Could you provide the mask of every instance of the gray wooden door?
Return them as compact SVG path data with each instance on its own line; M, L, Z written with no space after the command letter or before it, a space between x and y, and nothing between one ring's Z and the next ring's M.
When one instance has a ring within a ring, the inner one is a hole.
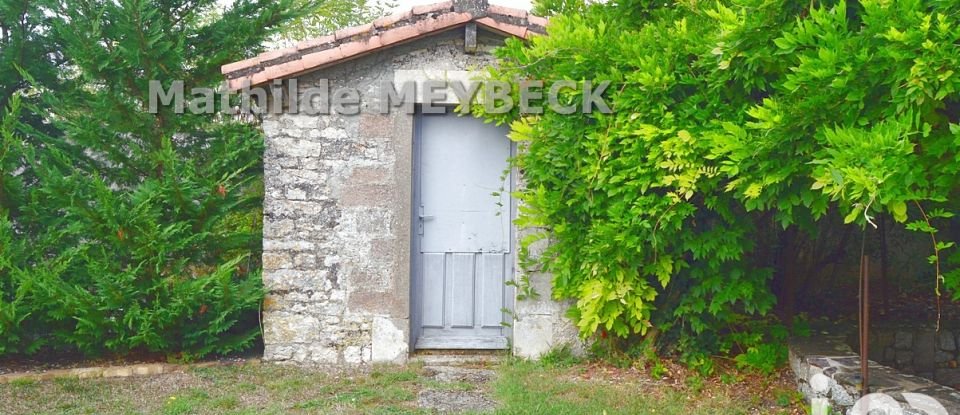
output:
M511 224L511 178L507 166L512 147L507 135L508 129L494 126L468 116L460 117L454 114L423 114L418 117L414 224L416 231L413 255L413 332L416 349L502 349L507 347L507 329L502 323L506 317L504 311L508 291L505 282L512 273Z

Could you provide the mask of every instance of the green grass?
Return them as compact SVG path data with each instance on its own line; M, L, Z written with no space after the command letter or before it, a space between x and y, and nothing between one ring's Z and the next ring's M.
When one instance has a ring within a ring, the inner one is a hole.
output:
M680 387L652 380L646 375L629 372L610 378L583 379L584 366L546 364L521 361L516 361L505 365L500 371L501 375L494 385L495 396L502 403L496 414L549 414L553 415L574 414L732 415L761 413L767 415L804 413L802 408L794 400L787 401L783 396L795 396L784 390L776 388L776 396L762 398L745 391L745 385L724 385L721 381L713 382L687 379L684 386Z
M13 387L24 388L28 388L33 387L38 385L37 381L30 379L16 379L9 383Z
M365 373L342 374L277 365L250 365L195 369L185 373L115 379L63 379L51 381L19 381L0 386L0 412L7 414L149 414L172 415L200 414L428 414L417 407L417 393L424 389L486 392L501 404L495 414L599 414L718 415L760 413L767 415L796 413L795 392L770 387L769 381L727 375L738 381L727 384L719 380L682 380L676 385L650 379L648 375L583 362L561 353L540 363L511 359L497 367L498 378L486 386L463 382L441 382L428 378L420 365L374 367ZM769 392L764 398L757 393L736 394L746 384Z
M238 366L194 369L186 373L141 377L102 379L61 379L40 382L20 381L0 386L0 412L7 414L141 414L179 415L192 414L420 414L416 406L416 395L424 380L417 365L377 367L365 374L342 375L287 366L261 365Z

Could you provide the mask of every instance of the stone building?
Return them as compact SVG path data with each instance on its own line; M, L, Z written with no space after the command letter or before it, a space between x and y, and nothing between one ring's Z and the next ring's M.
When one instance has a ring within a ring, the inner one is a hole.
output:
M449 106L441 113L430 113L421 87L415 95L417 105L392 107L384 113L384 88L389 85L472 78L470 73L494 62L490 52L508 37L528 38L543 34L547 20L520 10L490 5L481 0L460 0L417 7L330 35L222 67L232 90L261 85L271 89L268 108L282 100L281 110L264 116L262 125L266 135L263 280L267 293L263 312L265 360L312 364L359 364L371 362L402 362L418 349L511 349L517 355L535 357L558 345L577 342L575 328L563 317L566 307L550 300L550 276L530 276L539 298L518 300L509 282L520 276L516 252L518 232L512 222L517 210L509 191L517 186L517 173L509 170L507 159L517 149L506 137L507 130L454 114ZM347 87L358 91L357 112L322 110L331 98L306 93L310 88L332 91Z

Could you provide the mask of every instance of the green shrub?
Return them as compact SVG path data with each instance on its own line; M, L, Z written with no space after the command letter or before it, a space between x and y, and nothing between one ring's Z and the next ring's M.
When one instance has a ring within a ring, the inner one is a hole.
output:
M260 275L263 138L256 123L240 123L211 114L177 114L172 105L148 112L150 81L166 86L180 79L189 93L192 87L215 87L221 81L220 66L259 49L281 24L303 11L290 0L271 2L237 1L223 13L211 13L214 0L204 0L183 8L170 8L158 3L126 0L115 2L66 1L56 5L58 12L23 19L36 27L37 45L17 44L19 38L3 36L0 43L22 49L23 57L0 53L0 62L23 69L16 79L0 79L0 89L13 93L9 111L2 114L2 145L0 149L0 354L36 352L44 347L94 355L150 352L188 360L214 353L227 353L249 347L259 335L259 306L263 295ZM0 15L16 14L21 8L0 7ZM45 1L35 4L42 10L51 10ZM35 77L53 70L60 76Z
M518 225L540 230L539 240L549 239L549 248L535 261L553 275L554 297L577 301L570 313L585 338L602 332L623 339L647 338L696 362L701 353L739 354L738 363L766 371L783 360L783 335L767 335L766 317L776 304L770 280L791 281L797 268L771 260L770 234L782 240L812 238L835 221L868 227L880 213L934 237L936 281L952 289L960 285L960 275L949 272L939 253L953 248L935 229L955 212L960 166L960 73L960 2L936 0L828 2L748 0L670 3L630 0L596 4L551 18L547 34L525 43L514 39L498 50L498 66L489 70L489 77L504 80L527 79L558 80L612 82L605 97L613 113L535 114L485 114L479 105L473 112L511 125L511 137L521 148L515 162L526 179ZM563 88L561 103L583 105L581 92ZM524 247L539 241L534 237L523 240Z
M249 347L259 334L257 311L262 297L259 261L260 232L258 222L241 224L231 219L238 213L257 215L261 194L256 190L258 158L263 143L255 132L224 131L230 138L216 163L238 169L213 176L201 169L216 171L219 167L183 161L167 143L156 156L173 174L149 177L124 192L114 191L106 178L76 170L64 176L61 169L39 172L47 184L36 193L47 204L60 207L59 218L47 229L60 242L46 247L53 259L39 262L32 273L21 273L17 286L27 289L24 299L33 305L33 315L41 324L41 333L57 345L76 348L89 355L107 352L124 354L134 350L182 354L179 358L190 359L212 353L228 353Z
M749 348L744 352L736 356L735 360L739 368L755 370L765 374L771 374L774 372L786 362L788 351L786 347L783 343L771 343L769 344L758 344Z
M572 347L568 344L563 344L551 349L540 357L539 362L546 367L557 368L563 368L573 366L581 362L582 360L574 351Z
M20 168L22 161L19 156L22 150L19 138L15 135L16 125L20 111L20 96L13 96L9 108L0 108L3 113L0 119L0 354L34 350L42 344L38 342L30 342L24 329L29 323L30 309L28 304L24 302L26 288L16 283L17 276L21 274L28 264L26 260L30 248L25 239L18 236L11 218L11 207L17 205L21 197L23 183L19 177L11 174Z

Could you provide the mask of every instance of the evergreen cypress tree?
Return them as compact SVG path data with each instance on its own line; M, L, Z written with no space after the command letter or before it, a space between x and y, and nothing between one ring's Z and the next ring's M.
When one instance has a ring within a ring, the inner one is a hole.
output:
M161 107L157 113L148 112L150 80L168 87L181 80L188 92L195 87L216 87L221 80L220 66L253 53L286 21L304 12L290 0L240 0L221 13L217 1L122 0L118 1L70 1L53 23L53 32L73 70L72 80L82 87L47 96L55 122L64 130L54 164L70 169L46 172L45 196L64 209L55 233L72 247L68 258L62 259L64 271L37 282L33 300L47 305L50 319L69 322L54 333L59 342L77 346L85 352L180 351L188 358L248 348L259 334L257 311L262 295L259 274L262 156L262 137L255 125L236 123L207 114L176 113L174 107Z
M161 107L157 114L148 111L150 81L155 80L166 88L181 80L188 92L195 87L216 87L221 80L220 65L254 55L287 22L314 9L318 2L239 0L224 9L216 0L64 0L32 2L30 15L38 22L20 42L30 39L36 52L48 46L54 53L35 53L31 62L48 61L41 67L20 64L19 81L1 84L4 104L12 110L3 119L3 148L16 149L0 155L1 196L8 198L0 206L0 335L0 353L35 351L41 344L78 349L88 354L144 352L177 353L188 359L212 353L226 353L251 346L259 334L258 310L262 295L260 276L262 177L262 137L257 126L209 114L177 114L172 107ZM10 99L32 79L33 90L43 101L24 104L24 111L13 111L21 99ZM26 212L35 226L29 230L10 218L10 211ZM10 5L21 2L2 0L5 43ZM5 188L27 188L14 200ZM33 179L28 187L23 181L26 170ZM6 64L8 48L0 53Z
M45 146L40 137L57 135L57 128L44 120L43 113L26 110L25 106L36 106L39 97L38 90L29 87L32 82L49 91L58 90L62 85L57 75L62 56L56 53L56 46L49 35L51 18L44 12L52 2L45 0L26 1L20 0L0 0L0 354L19 352L33 352L43 345L43 338L28 330L38 326L34 313L34 305L25 298L31 285L18 283L30 272L43 251L34 249L47 235L43 232L44 222L31 207L31 190L39 184L36 175L30 164L32 149ZM34 131L38 134L19 134L20 130Z

